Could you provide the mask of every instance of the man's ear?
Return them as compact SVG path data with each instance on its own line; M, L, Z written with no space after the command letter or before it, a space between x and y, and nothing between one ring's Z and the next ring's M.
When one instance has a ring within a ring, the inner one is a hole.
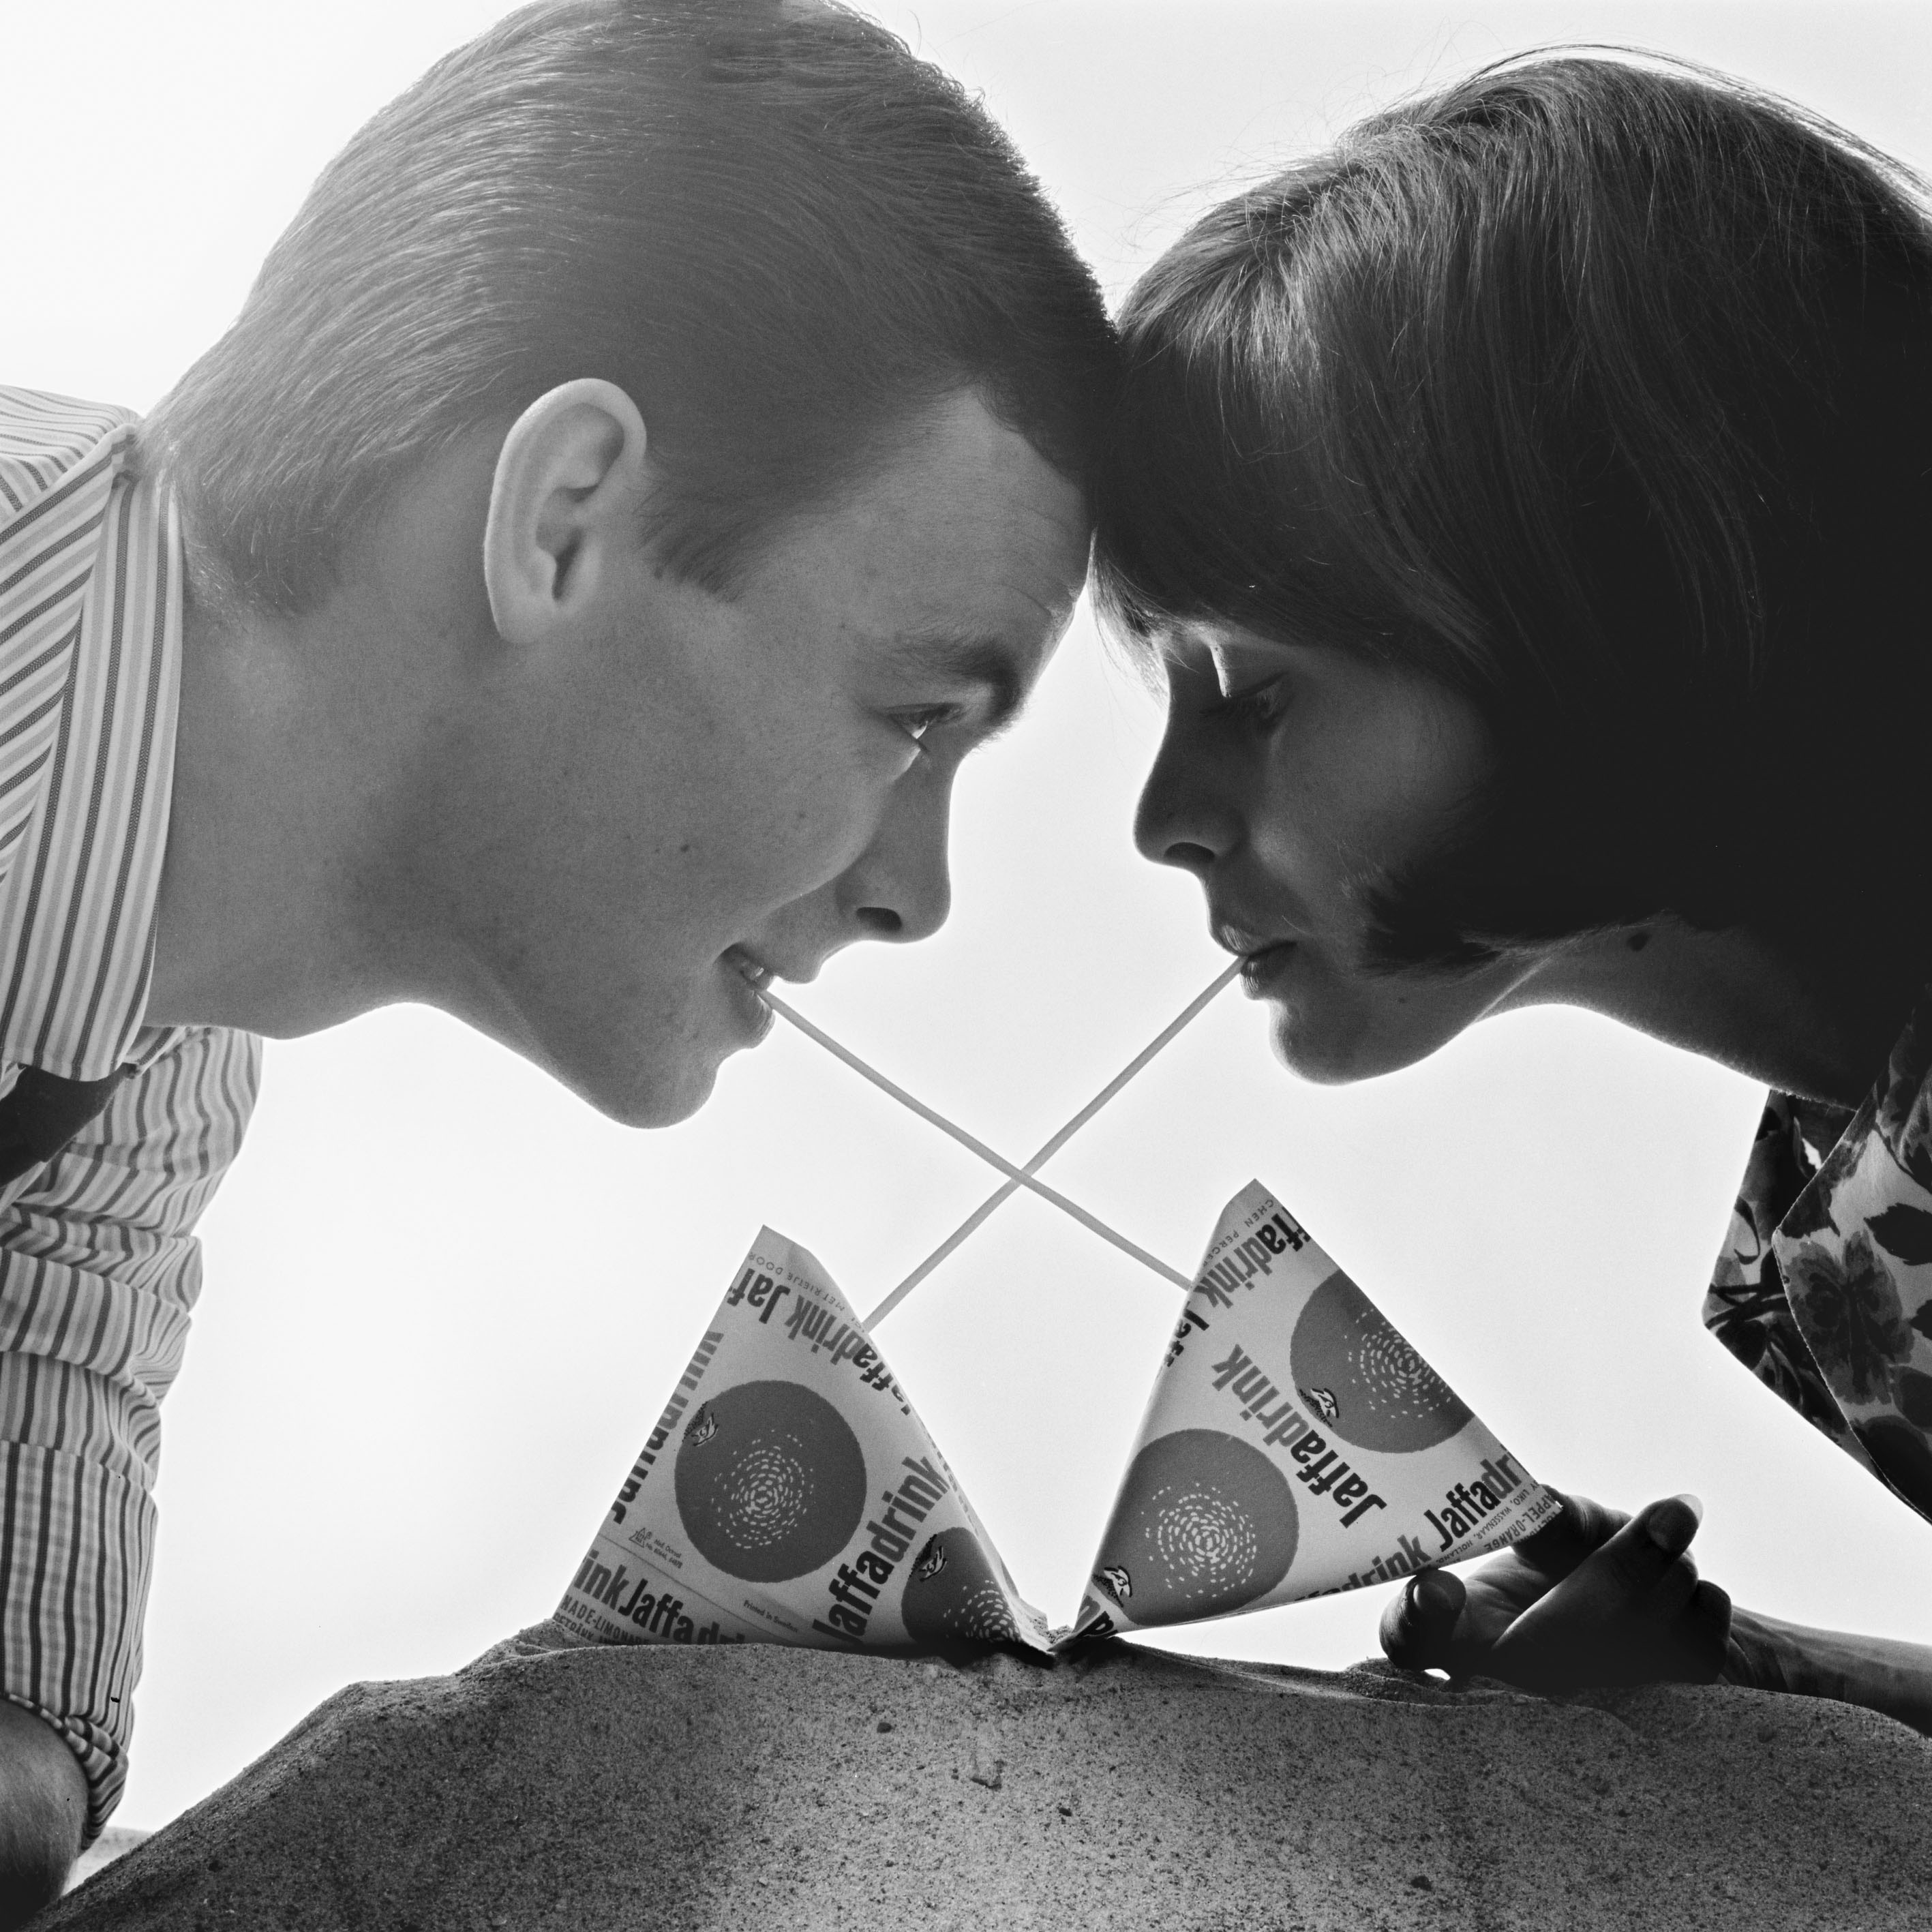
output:
M638 542L646 484L645 426L634 403L621 388L601 379L584 378L553 388L529 405L509 428L495 464L483 544L484 584L496 630L510 644L535 643L593 598L616 556Z

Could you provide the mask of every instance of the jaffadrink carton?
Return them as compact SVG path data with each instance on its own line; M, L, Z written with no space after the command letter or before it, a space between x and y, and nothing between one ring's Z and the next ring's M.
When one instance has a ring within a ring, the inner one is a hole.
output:
M1018 1595L952 1475L859 1318L811 1253L766 1228L758 1234L560 1605L559 1619L591 1640L693 1643L760 1641L844 1649L928 1650L977 1642L1050 1647L1044 1619Z
M558 1618L592 1641L700 1643L754 1640L835 1648L905 1651L1003 1642L1045 1652L1137 1628L1211 1618L1373 1584L1504 1546L1547 1522L1561 1509L1258 1182L1225 1210L1162 1365L1074 1626L1057 1634L1018 1594L950 1471L852 1309L808 1252L766 1228L747 1256L566 1594Z
M1160 1370L1070 1641L1076 1642L1123 1630L1191 1622L1358 1588L1498 1549L1534 1531L1559 1513L1561 1501L1528 1474L1258 1181L1243 1190L1223 1212Z

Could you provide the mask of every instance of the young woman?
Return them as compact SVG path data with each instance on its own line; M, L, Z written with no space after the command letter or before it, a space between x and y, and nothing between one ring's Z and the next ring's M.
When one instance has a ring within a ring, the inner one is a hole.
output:
M1341 1082L1409 1064L1486 1014L1552 1000L1582 1005L1766 1079L1772 1090L1705 1312L1719 1340L1911 1508L1932 1516L1932 893L1922 839L1932 736L1932 221L1906 170L1800 111L1714 76L1646 60L1544 55L1506 64L1363 123L1334 148L1208 214L1141 281L1123 317L1130 373L1098 536L1099 584L1116 628L1166 676L1168 722L1137 828L1147 856L1195 872L1292 1068ZM1710 1676L1853 1699L1932 1730L1932 1650L1800 1629L1732 1607L1690 1562L1694 1508L1672 1498L1629 1519L1577 1500L1556 1527L1461 1582L1425 1574L1391 1608L1383 1640L1396 1661L1564 1684Z

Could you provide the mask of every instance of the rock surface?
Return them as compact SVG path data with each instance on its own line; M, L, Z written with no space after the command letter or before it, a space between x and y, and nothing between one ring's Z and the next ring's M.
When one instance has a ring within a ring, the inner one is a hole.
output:
M74 1889L152 1835L150 1832L110 1824L92 1846L81 1854L70 1873L67 1889Z
M238 1778L36 1921L36 1932L147 1932L147 1928L345 1928L345 1932L829 1928L1185 1928L1185 1932L1645 1928L1891 1928L1924 1922L1932 1894L1932 1748L1905 1728L1849 1706L1720 1688L1663 1688L1550 1702L1484 1684L1457 1691L1372 1668L1340 1673L1190 1663L1117 1646L1050 1669L1000 1656L969 1666L761 1648L562 1648L541 1627L449 1678L351 1686Z

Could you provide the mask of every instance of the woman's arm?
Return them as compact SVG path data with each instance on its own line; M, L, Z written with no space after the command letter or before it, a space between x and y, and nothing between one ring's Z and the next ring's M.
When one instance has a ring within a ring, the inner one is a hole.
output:
M1726 1682L1772 1692L1829 1697L1873 1709L1932 1736L1932 1646L1796 1625L1732 1606L1724 1592L1699 1579L1688 1550L1701 1518L1694 1499L1677 1497L1650 1504L1633 1517L1573 1496L1557 1521L1462 1578L1430 1570L1414 1577L1384 1613L1381 1639L1390 1660L1405 1667L1490 1676L1546 1692L1658 1682Z
M1832 1698L1877 1711L1928 1735L1932 1735L1932 1647L1898 1640L1813 1628L1738 1609L1733 1611L1723 1681L1759 1689Z

